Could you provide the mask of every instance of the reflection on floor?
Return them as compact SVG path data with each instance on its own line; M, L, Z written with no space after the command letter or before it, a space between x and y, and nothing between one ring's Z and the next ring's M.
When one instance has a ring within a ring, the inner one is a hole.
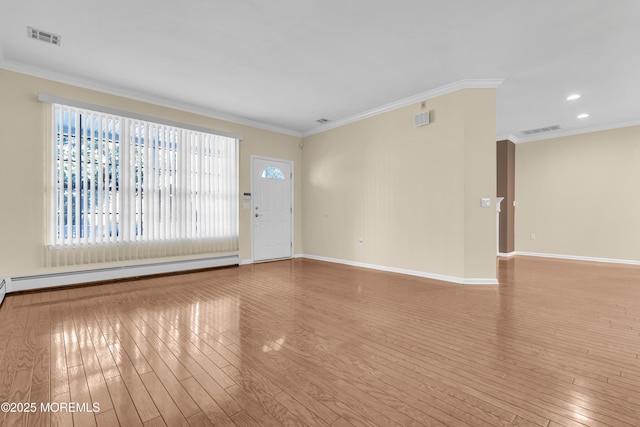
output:
M0 402L15 403L16 412L0 412L5 425L218 425L470 425L572 426L579 425L640 425L640 267L516 257L498 261L500 286L466 286L303 259L8 296L0 309ZM30 412L16 403L34 402Z

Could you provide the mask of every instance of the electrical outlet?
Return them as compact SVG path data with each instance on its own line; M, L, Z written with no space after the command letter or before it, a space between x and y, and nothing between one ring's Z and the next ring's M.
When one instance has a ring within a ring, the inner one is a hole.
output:
M361 238L360 237L357 241L358 245L362 245L363 243L363 239Z
M535 233L531 233L530 236L530 240L536 240L536 235Z

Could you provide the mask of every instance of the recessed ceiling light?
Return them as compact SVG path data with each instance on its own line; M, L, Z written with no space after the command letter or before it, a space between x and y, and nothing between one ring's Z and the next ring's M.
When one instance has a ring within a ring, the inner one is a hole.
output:
M570 94L566 99L566 100L571 101L579 99L582 96L579 94Z
M582 119L590 117L588 113L582 113L577 116L578 119Z

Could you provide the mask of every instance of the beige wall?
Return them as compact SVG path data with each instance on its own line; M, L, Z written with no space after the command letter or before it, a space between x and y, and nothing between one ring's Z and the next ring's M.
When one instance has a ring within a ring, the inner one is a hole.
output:
M44 265L45 225L46 218L45 201L45 152L47 142L45 138L45 104L38 102L36 98L39 92L139 113L235 133L242 134L244 138L240 145L240 193L250 192L250 157L254 154L293 161L296 174L294 181L295 197L295 211L294 252L301 252L301 176L299 172L301 161L300 138L285 135L176 110L4 70L0 70L0 241L0 276L11 276L36 274L48 272ZM240 209L240 237L239 246L241 259L251 259L249 210Z
M495 90L485 89L464 90L427 101L426 110L432 111L432 125L420 128L413 128L413 115L423 111L419 104L403 108L303 139L304 151L299 148L300 138L289 136L4 70L0 70L0 198L1 202L0 217L0 277L39 274L54 271L45 266L46 182L46 106L35 99L40 92L240 134L244 137L240 145L240 192L250 192L250 157L257 155L294 161L294 202L294 253L303 253L460 278L495 278L495 210L480 208L480 197L495 197ZM240 209L240 259L251 259L250 211ZM363 239L363 245L356 244L358 237Z
M459 92L460 101L464 106L464 164L465 246L464 266L465 278L496 278L497 237L495 204L497 175L496 170L496 90L476 89ZM481 208L480 199L484 197L491 199L491 207Z
M516 251L589 257L631 260L640 260L640 144L640 126L520 144L516 145L516 213L515 217L516 237ZM536 239L530 240L530 233L535 233Z
M303 245L305 254L461 278L495 278L496 219L493 204L496 181L495 150L495 89L469 89L428 100L424 110L417 104L386 113L304 138L303 171ZM432 124L418 128L413 127L413 115L427 110L432 112ZM480 205L480 197L492 197L492 207L483 209Z

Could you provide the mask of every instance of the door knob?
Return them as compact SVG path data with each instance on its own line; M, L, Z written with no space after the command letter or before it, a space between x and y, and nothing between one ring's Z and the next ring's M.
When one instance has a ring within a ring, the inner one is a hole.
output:
M256 212L255 217L259 217L261 215L257 213Z

